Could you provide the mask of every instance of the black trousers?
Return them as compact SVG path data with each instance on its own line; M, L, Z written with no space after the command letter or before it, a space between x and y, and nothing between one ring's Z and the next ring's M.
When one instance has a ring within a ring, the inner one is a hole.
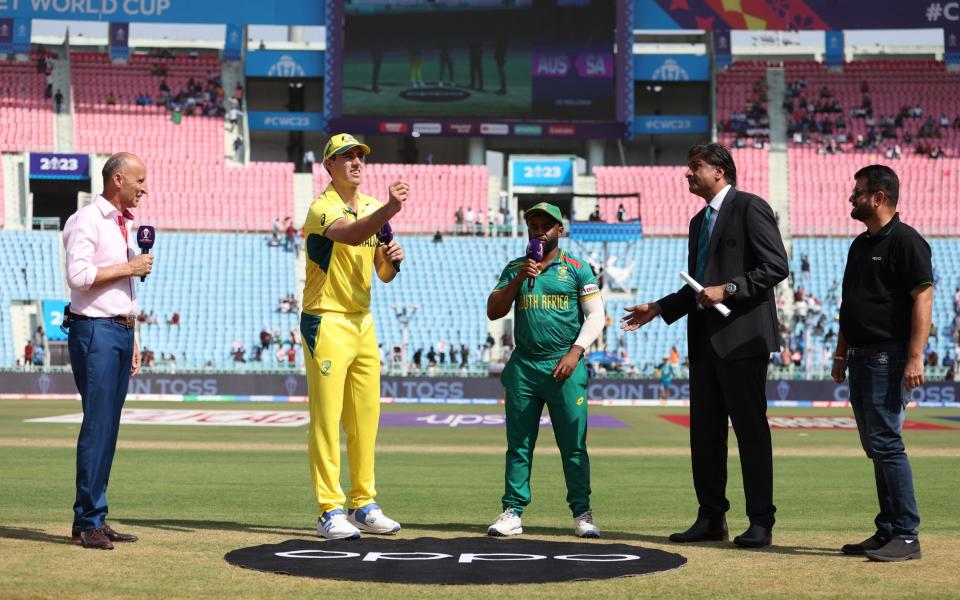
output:
M770 528L774 523L772 445L766 414L767 405L765 392L768 358L764 356L733 360L724 359L718 356L706 336L696 343L690 370L690 437L693 477L701 517L720 518L730 507L725 491L727 482L728 420L732 423L738 444L746 502L746 511L751 523Z

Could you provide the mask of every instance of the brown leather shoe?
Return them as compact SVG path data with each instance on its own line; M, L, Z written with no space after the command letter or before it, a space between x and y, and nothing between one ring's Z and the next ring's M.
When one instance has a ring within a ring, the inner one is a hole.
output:
M103 528L94 528L96 529L85 530L80 532L81 543L84 548L88 548L106 550L112 550L114 547L106 535Z
M105 522L102 528L107 538L112 542L136 542L139 538L135 535L116 532ZM72 527L71 536L73 542L77 543L81 543L81 530L77 527Z

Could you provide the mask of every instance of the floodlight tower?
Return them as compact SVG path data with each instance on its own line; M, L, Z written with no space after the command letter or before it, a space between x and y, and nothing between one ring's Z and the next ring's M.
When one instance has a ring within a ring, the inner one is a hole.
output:
M408 335L409 323L411 322L420 306L419 304L391 304L396 319L401 324L402 332L401 361L401 376L407 376L408 372Z

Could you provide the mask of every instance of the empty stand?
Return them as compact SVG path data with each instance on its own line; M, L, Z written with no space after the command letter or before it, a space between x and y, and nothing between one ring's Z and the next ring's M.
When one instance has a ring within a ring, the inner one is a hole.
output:
M0 151L13 152L36 151L51 151L54 145L52 100L43 99L46 85L45 75L37 72L35 62L20 62L0 60L0 141Z
M391 222L395 230L402 232L432 233L438 229L445 233L454 231L454 213L461 207L465 213L471 207L477 215L478 223L485 224L487 220L489 173L486 166L457 165L383 164L371 163L365 166L363 180L360 191L376 198L382 203L386 203L388 196L387 187L397 179L402 179L411 184L411 194L403 209ZM316 193L320 194L329 183L330 179L321 162L313 166Z
M598 194L640 193L641 197L640 206L640 217L645 235L687 235L690 217L703 208L703 200L690 194L684 175L686 168L680 166L662 167L635 166L631 167L594 167ZM749 149L731 149L737 167L738 189L751 192L765 198L769 188L769 171L767 150ZM616 220L617 207L621 202L627 211L627 219L637 219L637 203L634 199L600 198L601 220L611 222Z
M231 352L233 341L240 341L247 349L247 361L251 360L254 346L259 344L259 333L264 326L270 331L279 330L283 340L288 340L290 328L299 326L299 314L279 313L278 304L281 297L295 292L296 282L293 255L279 247L267 247L267 236L255 234L200 233L171 233L159 238L152 252L156 257L155 269L144 284L138 284L139 305L144 312L155 312L158 324L140 326L140 346L149 348L159 361L162 353L175 353L178 366L203 367L209 362L216 367L235 367ZM271 354L252 366L276 366L276 361ZM175 311L180 315L180 326L166 325L167 321Z
M14 300L25 300L58 299L67 297L63 284L63 276L60 264L60 236L54 232L0 231L0 279L3 283L0 287L0 366L13 366L22 349L13 347L10 304Z
M174 123L168 110L161 106L137 106L134 99L141 94L156 96L161 78L150 75L153 63L167 66L166 81L174 94L185 86L191 77L205 85L210 72L220 73L220 64L215 56L157 58L134 55L128 64L111 64L106 54L78 52L71 54L72 74L75 90L75 144L78 151L110 154L120 151L131 151L144 159L148 170L148 194L139 211L140 220L165 229L266 231L274 219L293 215L293 165L289 163L251 163L245 166L227 165L224 159L224 123L221 117L184 116L180 124ZM107 105L106 100L111 93L117 98L117 105Z

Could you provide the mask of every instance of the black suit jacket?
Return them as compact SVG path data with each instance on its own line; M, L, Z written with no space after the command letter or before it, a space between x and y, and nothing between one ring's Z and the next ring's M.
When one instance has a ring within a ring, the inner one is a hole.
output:
M708 260L701 283L705 287L732 282L738 286L737 293L724 302L732 311L726 319L714 309L699 310L693 290L687 286L658 300L662 318L669 324L686 315L690 316L688 323L688 354L692 364L696 359L696 341L707 337L719 357L726 359L736 359L766 355L779 349L774 287L788 276L788 260L774 213L767 202L755 195L731 187L722 204L711 236ZM691 219L688 243L688 273L694 274L699 232L706 210L701 210Z

